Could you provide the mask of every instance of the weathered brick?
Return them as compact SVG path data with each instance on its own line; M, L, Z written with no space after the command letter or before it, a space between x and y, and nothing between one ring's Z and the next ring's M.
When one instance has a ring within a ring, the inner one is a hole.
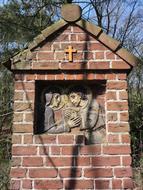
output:
M104 51L102 52L96 52L95 55L96 59L99 59L103 60L104 58Z
M34 90L35 85L34 82L15 82L15 89L18 90Z
M128 156L122 156L122 165L125 166L130 166L132 162L132 159L130 155Z
M44 135L39 135L35 136L35 143L38 144L56 144L56 135L52 135L42 134Z
M111 143L120 143L119 136L118 134L109 134L108 137L108 142Z
M133 189L134 188L133 181L130 177L129 179L123 179L123 188L126 189Z
M23 179L22 182L22 188L25 189L32 189L32 180L27 179Z
M107 180L95 180L95 188L98 189L103 189L101 190L105 189L106 190L110 188L109 186L109 182L111 181Z
M120 157L118 156L112 157L108 156L104 157L106 156L100 156L96 157L93 157L92 160L92 166L115 166L120 165Z
M94 189L94 184L93 180L79 179L81 180L76 179L78 180L70 179L72 180L65 180L65 189Z
M103 70L105 70L109 69L109 62L105 61L101 62L102 61L98 62L94 62L90 61L89 64L89 69Z
M49 147L47 146L43 146L45 145L39 147L39 154L42 155L48 155L49 153Z
M21 157L12 157L12 159L11 163L13 167L15 167L18 166L16 167L21 166Z
M112 179L112 189L122 189L122 180L118 179Z
M108 100L117 100L117 95L115 91L108 91L106 94L107 101Z
M125 62L123 61L112 61L112 69L131 69L131 66Z
M111 132L115 132L113 133L118 132L116 133L121 132L129 132L129 124L127 123L119 124L121 123L117 124L108 124L108 131Z
M11 168L10 175L12 178L22 178L26 177L26 169L20 168Z
M111 113L108 113L107 116L107 120L113 122L113 121L117 121L118 117L117 118L117 113L113 113L115 112Z
M10 187L11 190L19 190L20 188L20 180L11 180Z
M65 178L72 178L81 177L82 173L81 169L77 168L64 168L66 169L62 168L64 169L60 169L59 173L60 177Z
M32 178L53 178L57 177L57 169L55 168L56 169L44 168L39 168L37 169L30 169L29 172L29 177Z
M33 128L32 124L14 124L13 127L13 132L16 133L33 133Z
M115 58L115 54L113 52L107 51L106 52L106 59L114 60Z
M74 135L59 135L58 138L58 143L61 144L74 144Z
M12 138L12 143L15 144L21 144L22 140L22 136L20 135L13 135Z
M54 60L54 56L53 52L38 52L38 56L37 54L38 60Z
M83 155L92 155L101 154L101 145L92 145L88 146L82 146L80 149L80 154Z
M71 157L48 157L46 161L46 164L47 166L56 167L54 166L58 167L69 166L73 166L74 165L73 160L75 160Z
M34 180L34 188L37 189L47 190L48 189L63 189L63 182L64 181L55 179L53 180Z
M118 154L116 155L121 154L130 154L131 152L130 146L128 145L111 145L109 146L103 146L103 153L105 154L109 154L113 155Z
M115 82L109 81L107 83L107 89L117 89L118 90L127 89L127 85L126 81Z
M121 141L123 144L126 143L130 144L131 139L129 134L121 134Z
M97 178L108 177L112 177L113 176L113 172L112 169L108 168L87 168L89 169L84 169L84 177L91 178Z
M12 121L17 122L23 122L23 113L14 113L14 120Z
M14 94L14 101L23 101L24 96L24 92L23 91L21 92L18 91L17 93L17 90Z
M33 135L29 134L25 134L27 135L24 135L24 144L33 144Z
M15 146L17 147L13 147L12 150L12 155L36 155L37 151L37 147L35 146L30 146L26 147L22 146Z
M24 156L22 165L28 167L36 167L43 166L43 158L41 157L25 157Z
M114 169L114 173L116 177L122 177L120 178L127 177L132 177L132 170L129 166L128 168L116 168Z
M127 112L121 112L120 115L120 121L124 121L125 122L129 121L129 113Z
M119 99L122 100L127 100L128 99L128 95L127 91L120 91L119 94Z
M111 111L109 110L116 111L121 111L128 110L128 102L107 102L107 110L108 110Z

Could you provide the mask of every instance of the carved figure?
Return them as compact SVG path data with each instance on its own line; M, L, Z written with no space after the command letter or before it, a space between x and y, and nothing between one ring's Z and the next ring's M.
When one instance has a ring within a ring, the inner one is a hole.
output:
M56 123L55 121L53 108L57 108L59 105L61 101L61 98L59 93L46 93L45 96L46 101L45 108L45 112L44 117L45 115L44 126L44 132L53 133L59 133L68 132L70 129L64 126L64 124L60 122L61 123Z

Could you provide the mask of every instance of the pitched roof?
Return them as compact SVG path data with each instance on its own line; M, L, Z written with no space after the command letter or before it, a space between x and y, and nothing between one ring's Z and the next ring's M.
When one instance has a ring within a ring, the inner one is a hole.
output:
M63 8L62 13L63 19L60 19L59 21L43 30L37 37L35 37L31 43L29 43L28 47L24 50L17 54L11 58L6 62L3 64L9 69L11 69L13 64L19 62L19 64L21 64L20 68L24 66L24 65L28 65L25 68L26 70L30 68L27 63L31 60L32 50L37 47L45 40L51 35L56 32L60 29L67 25L73 25L73 23L77 26L86 31L92 35L104 45L116 54L128 64L132 67L139 63L140 62L139 58L132 54L130 52L123 48L121 48L121 43L118 41L107 35L101 28L97 26L92 23L82 19L81 16L81 10L78 5L68 4L63 6L64 7L65 6L65 8ZM68 12L69 14L66 13Z

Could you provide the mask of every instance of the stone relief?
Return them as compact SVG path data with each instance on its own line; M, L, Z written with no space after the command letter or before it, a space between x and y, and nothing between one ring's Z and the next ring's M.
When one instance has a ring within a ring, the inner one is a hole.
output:
M80 131L93 131L99 128L105 124L104 119L104 117L100 115L100 106L97 102L95 98L93 98L92 92L90 88L88 86L82 85L71 85L67 88L65 89L61 87L54 85L53 85L46 88L44 89L42 95L42 101L45 106L44 117L44 127L43 132L54 134L58 133L71 132L73 128L79 128Z

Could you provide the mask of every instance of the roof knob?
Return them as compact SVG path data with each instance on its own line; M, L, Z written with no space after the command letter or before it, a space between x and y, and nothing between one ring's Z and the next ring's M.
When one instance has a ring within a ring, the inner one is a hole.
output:
M61 14L63 19L68 22L75 22L81 18L82 11L80 6L79 6L75 4L64 4L61 9Z

